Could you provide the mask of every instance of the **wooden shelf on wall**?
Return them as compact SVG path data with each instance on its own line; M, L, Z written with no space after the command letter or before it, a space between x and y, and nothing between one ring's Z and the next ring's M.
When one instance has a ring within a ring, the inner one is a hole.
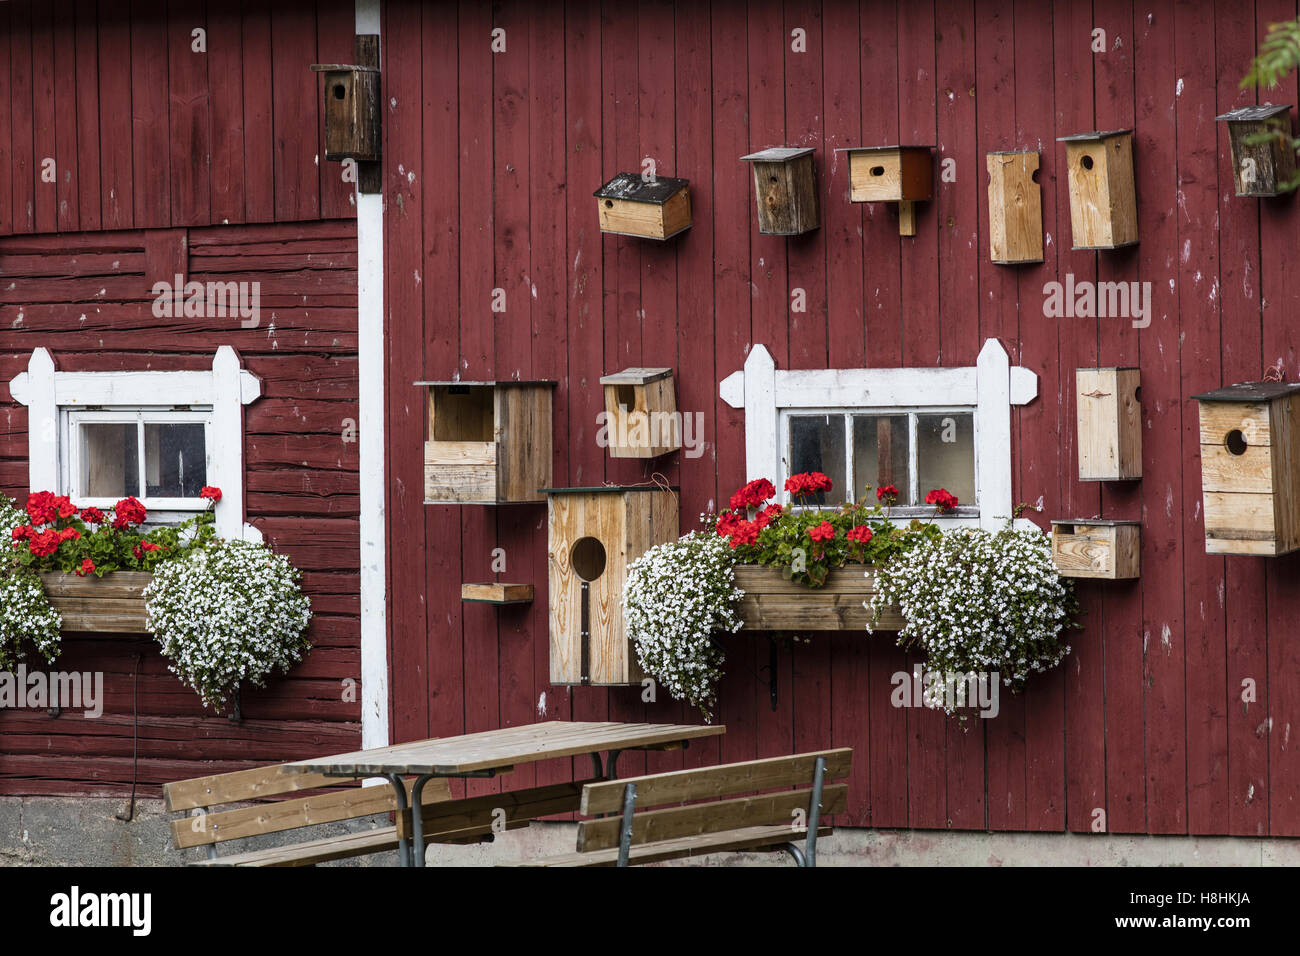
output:
M534 599L534 585L524 584L497 582L485 583L462 583L461 600L465 602L504 605L531 603Z

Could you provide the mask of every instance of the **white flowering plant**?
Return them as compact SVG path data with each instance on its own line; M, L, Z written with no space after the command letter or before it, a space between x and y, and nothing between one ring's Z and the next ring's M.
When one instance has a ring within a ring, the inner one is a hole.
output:
M1009 525L996 532L974 528L958 529L923 541L875 570L877 591L870 606L875 621L884 607L898 605L907 624L898 632L898 645L923 652L930 668L944 677L925 688L925 705L953 714L969 703L962 693L970 678L996 673L1004 684L1017 693L1031 674L1047 671L1059 665L1071 649L1062 636L1074 623L1079 609L1070 585L1060 577L1052 561L1049 537L1037 530L1018 530Z
M274 670L287 671L311 648L305 636L311 617L310 604L299 585L300 573L284 558L263 545L239 540L215 539L205 547L154 567L154 579L145 590L147 628L154 633L173 673L197 692L205 705L220 708L243 682L262 687Z
M735 609L744 592L735 586L733 552L726 540L714 534L692 532L675 541L651 547L630 566L624 590L623 610L628 633L634 643L642 668L676 699L685 700L702 711L706 721L711 721L717 704L716 695L725 655L713 636L718 632L735 633L743 624Z
M10 561L7 566L0 566L0 670L12 670L31 653L51 662L59 655L61 616L50 604L38 576ZM0 495L0 547L13 540L13 530L26 523L26 516L5 495Z

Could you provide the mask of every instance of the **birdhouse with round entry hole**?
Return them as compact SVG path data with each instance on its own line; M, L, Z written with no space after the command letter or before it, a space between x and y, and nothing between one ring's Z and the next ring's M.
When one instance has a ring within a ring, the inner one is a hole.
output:
M931 200L932 194L932 146L886 146L882 147L859 147L840 150L849 153L850 201L876 203L898 203L899 235L912 236L916 234L915 202Z
M656 486L603 486L583 488L544 488L548 501L548 552L550 663L550 683L562 685L639 685L643 675L624 623L622 600L628 567L650 547L678 539L678 510L675 490Z
M324 75L325 160L333 161L352 159L362 163L380 160L380 71L378 65L350 64L312 64L311 69Z
M1242 107L1219 116L1215 119L1228 125L1236 197L1270 197L1279 195L1283 186L1294 177L1296 157L1291 143L1290 105L1262 105Z
M1207 553L1276 556L1300 549L1300 412L1300 383L1255 382L1236 385L1192 397L1199 403L1203 504Z
M665 241L690 228L692 221L689 180L667 177L646 178L637 174L622 172L595 191L601 232Z
M740 157L741 161L751 163L754 178L760 233L770 235L797 235L817 229L819 225L813 148L774 147Z
M1136 244L1138 240L1136 198L1134 180L1131 129L1082 133L1060 138L1066 145L1073 249L1113 249Z

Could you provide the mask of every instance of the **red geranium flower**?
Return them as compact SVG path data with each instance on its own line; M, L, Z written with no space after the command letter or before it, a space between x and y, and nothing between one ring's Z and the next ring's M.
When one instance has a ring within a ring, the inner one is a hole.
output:
M69 518L73 516L77 513L77 509L71 502L67 496L60 496L55 499L55 505L57 509L57 514L59 518Z
M134 547L132 552L134 557L138 560L143 560L145 552L151 552L161 550L160 546L147 541L141 541Z
M105 514L99 508L92 506L84 508L81 512L81 517L86 523L98 525L102 523L105 519Z
M760 529L764 528L778 517L780 516L783 510L782 505L774 503L768 506L758 513L754 521Z
M870 541L873 536L873 531L867 526L861 525L854 527L848 531L846 536L848 540L864 544Z
M60 542L68 540L76 540L81 538L80 532L74 528L65 528L58 532Z
M820 472L809 472L794 475L787 479L784 486L786 491L797 498L806 495L831 490L832 486L831 478Z
M83 560L81 567L75 571L78 576L86 576L95 572L96 568L92 560L88 558Z
M31 536L29 544L30 553L37 557L45 557L55 553L63 539L58 531L50 529L37 532Z
M899 490L892 484L887 484L876 489L876 496L879 501L889 498L891 503L897 501L900 496Z
M737 525L743 520L740 516L733 512L724 512L718 519L716 523L716 529L719 536L727 537L734 533Z
M25 540L30 539L35 532L35 528L29 525L21 525L14 528L12 532L12 537L15 543Z
M933 489L927 495L925 499L926 503L933 505L941 512L951 510L957 507L959 500L944 489Z
M764 478L759 478L748 483L732 495L729 502L731 509L738 511L747 508L760 506L775 495L775 489L771 482Z
M135 497L128 497L119 501L114 507L114 518L111 526L118 530L123 530L133 525L137 525L144 522L146 518L146 509Z
M755 522L745 521L739 521L736 526L731 536L730 543L733 549L743 545L752 545L758 540L759 527Z
M203 486L199 497L212 500L214 504L218 502L222 499L222 493L220 489L215 487Z
M45 491L30 493L25 506L28 515L33 525L38 525L48 523L54 520L57 515L59 506L58 499L52 492Z
M820 524L808 530L809 536L814 542L825 541L829 541L835 537L835 531L832 525L828 521L824 521Z

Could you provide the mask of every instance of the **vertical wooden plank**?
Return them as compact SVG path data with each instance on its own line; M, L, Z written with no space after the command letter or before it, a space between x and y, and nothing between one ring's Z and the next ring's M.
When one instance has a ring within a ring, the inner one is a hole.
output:
M39 165L34 153L31 22L30 0L16 0L8 5L10 13L10 35L9 87L5 95L9 96L12 139L11 229L15 233L31 233L35 227L35 187Z
M53 80L53 120L55 132L56 181L54 188L56 203L55 221L58 231L75 231L81 228L80 210L81 168L83 157L78 144L78 110L76 30L75 6L70 0L55 8L60 17L52 24ZM86 153L94 157L93 147Z
M132 122L132 169L134 208L134 225L138 228L162 228L171 224L170 170L172 159L169 141L167 12L164 0L133 0L131 10L131 78L130 103ZM101 123L113 117L101 115Z
M243 95L243 185L245 196L245 216L247 222L263 222L276 219L276 154L273 144L272 115L272 50L270 9L261 4L245 0L243 11L242 46Z
M5 4L0 10L0 79L5 82L6 89L0 92L0 166L9 182L0 183L0 235L9 235L13 230L12 202L13 198L12 180L14 173L14 157L12 149L12 103L10 98L11 70L11 44L13 28L10 18L12 4Z
M58 213L59 184L64 172L71 173L71 164L66 171L57 165L58 153L56 122L60 121L56 109L55 86L55 49L52 10L48 2L32 6L31 35L31 71L33 142L35 179L34 190L34 219L36 232L52 232L60 228ZM68 158L72 165L74 149Z
M317 55L320 63L354 63L356 31L354 5L333 0L317 0ZM341 162L325 160L323 115L319 112L323 107L318 107L316 130L317 141L316 145L320 191L320 213L323 218L349 218L355 215L355 184L343 181ZM317 103L323 103L323 95L318 78L313 74L312 82L313 95ZM432 54L435 59L450 57L455 48L451 46ZM422 57L424 66L430 69L428 51Z
M222 5L209 9L207 20L207 58L210 95L210 131L211 165L209 184L210 221L216 224L242 222L245 216L244 137L244 79L243 20L240 10Z
M99 121L98 56L98 38L99 26L95 0L76 0L74 41L77 160L76 164L78 220L80 230L98 230L101 226L100 178L101 142ZM7 134L0 123L0 135ZM0 168L8 168L1 161Z
M169 0L167 46L170 147L171 151L170 178L172 221L175 225L204 225L211 222L210 185L211 143L212 138L208 78L208 53L194 51L193 30L208 30L205 5L179 0Z
M134 224L134 186L133 153L134 123L127 124L123 119L132 115L132 58L130 20L116 4L101 0L98 9L99 31L98 54L98 130L115 129L114 136L100 137L100 192L101 223L104 229L129 229Z
M271 16L271 44L272 114L275 195L274 200L275 218L280 221L316 219L320 211L318 164L324 157L318 153L319 105L317 97L318 80L309 67L316 59L315 43L316 37L315 6L313 0L293 0L272 7Z
M868 367L898 367L902 358L901 249L896 210L889 204L858 204L864 245L864 281L866 296L866 354ZM898 32L899 4L884 4L861 0L859 17L862 28L859 35L861 86L862 139L854 146L882 146L900 142L899 99L900 94ZM847 164L847 154L840 154L840 161ZM901 722L903 713L894 712ZM901 665L901 656L894 663Z

